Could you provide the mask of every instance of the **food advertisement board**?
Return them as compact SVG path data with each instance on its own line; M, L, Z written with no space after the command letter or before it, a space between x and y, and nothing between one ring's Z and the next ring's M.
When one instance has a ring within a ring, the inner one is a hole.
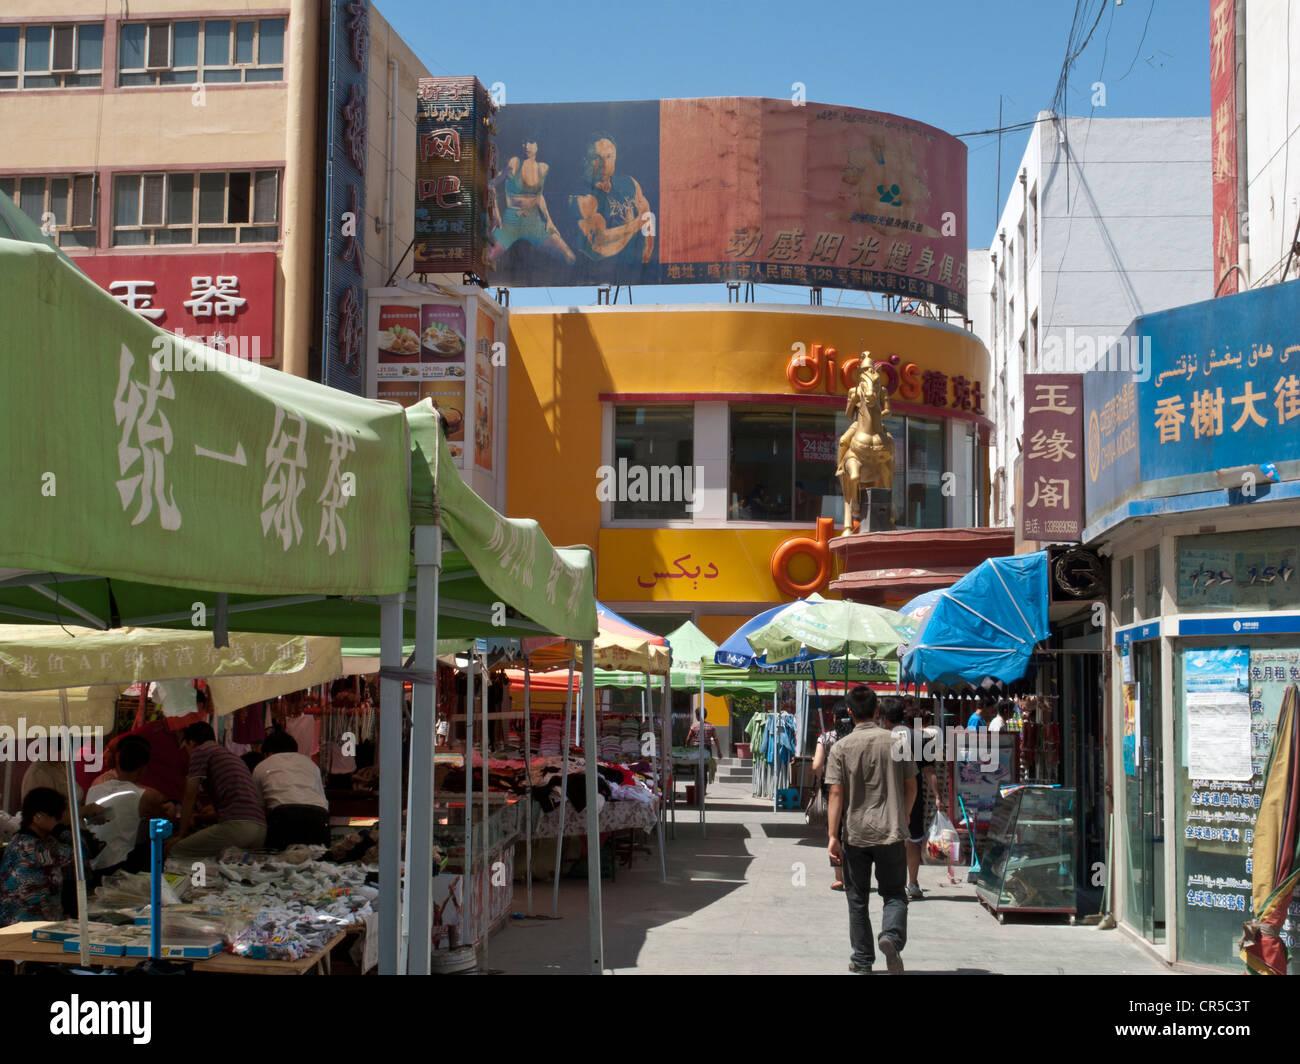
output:
M371 396L409 406L428 398L443 415L449 447L459 469L474 467L491 474L498 462L494 460L498 403L496 337L505 333L502 310L475 289L447 292L430 289L427 295L398 289L383 289L370 292L371 350Z

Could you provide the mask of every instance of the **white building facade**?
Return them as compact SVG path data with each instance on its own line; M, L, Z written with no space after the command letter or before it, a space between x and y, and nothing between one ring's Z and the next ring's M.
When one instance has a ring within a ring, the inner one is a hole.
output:
M1102 357L1135 317L1207 298L1213 294L1209 118L1113 119L1063 119L1040 111L989 249L970 252L971 322L992 356L990 414L996 425L990 453L990 525L1015 524L1015 471L1023 419L1023 378L1026 373L1081 371L1098 351ZM988 265L978 270L974 261L982 255Z

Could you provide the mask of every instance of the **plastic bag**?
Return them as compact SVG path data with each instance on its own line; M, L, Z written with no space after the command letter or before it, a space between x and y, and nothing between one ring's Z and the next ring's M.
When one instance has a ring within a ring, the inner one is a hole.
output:
M962 860L962 846L961 837L948 817L942 811L937 811L926 841L924 853L928 862L940 864L960 864Z
M810 826L826 826L828 822L828 803L821 787L817 786L805 810L805 823Z

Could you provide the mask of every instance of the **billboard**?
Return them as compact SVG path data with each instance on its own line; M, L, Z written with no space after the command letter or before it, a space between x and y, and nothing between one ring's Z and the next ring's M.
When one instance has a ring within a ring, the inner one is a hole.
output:
M1275 463L1283 479L1292 479L1300 468L1300 333L1300 280L1186 306L1136 319L1120 342L1144 351L1139 375L1098 370L1084 374L1084 428L1086 439L1087 523L1094 523L1129 499L1177 495L1221 488L1215 471Z
M1082 467L1083 443L1083 410L1082 377L1076 374L1026 374L1024 386L1026 398L1023 435L1025 451L1020 503L1016 513L1022 524L1021 534L1024 539L1050 543L1079 542L1083 528Z
M1211 82L1212 194L1214 279L1219 282L1238 259L1239 233L1237 110L1236 0L1211 0ZM1238 277L1234 271L1215 295L1238 292Z
M473 77L420 78L417 85L414 244L415 271L423 273L469 272L483 276L492 263L483 256L487 238L497 223L486 214L488 183L493 175L489 157L489 125L494 108L484 87Z
M731 97L612 103L512 104L498 112L496 142L498 167L488 208L499 216L487 253L495 265L493 283L522 286L747 282L869 290L926 300L964 314L966 305L966 147L935 127L884 113L784 100Z

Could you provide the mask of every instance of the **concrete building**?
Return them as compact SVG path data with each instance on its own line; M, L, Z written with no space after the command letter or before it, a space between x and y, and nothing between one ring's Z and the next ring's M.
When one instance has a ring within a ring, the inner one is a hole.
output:
M358 367L333 374L340 339L323 336L327 257L339 236L330 222L325 176L346 132L363 176L341 192L354 196L355 240L347 246L362 314L365 288L384 285L413 233L416 81L429 73L370 3L308 0L211 5L198 0L134 0L129 9L92 0L10 0L0 12L0 123L6 142L0 169L0 194L8 195L48 230L95 281L163 328L243 343L265 364L362 393L366 376ZM354 92L365 113L348 119L330 102L334 84Z
M971 318L992 356L990 415L996 424L990 455L990 524L1007 526L1015 522L1015 464L1020 453L1024 373L1079 371L1091 367L1089 353L1110 347L1098 337L1118 338L1135 317L1209 297L1212 293L1210 173L1210 122L1204 118L1140 119L1062 119L1041 111L987 255L986 277L977 289L976 251L971 251Z

